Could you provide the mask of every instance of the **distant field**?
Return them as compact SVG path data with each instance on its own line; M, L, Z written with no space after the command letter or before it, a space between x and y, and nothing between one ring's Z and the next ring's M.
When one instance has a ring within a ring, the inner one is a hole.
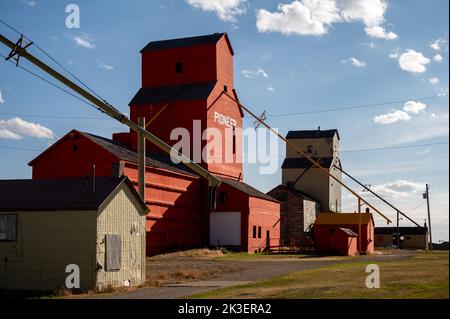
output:
M395 299L408 298L449 298L449 252L417 252L411 258L376 261L372 261L357 259L349 262L339 263L319 269L301 271L289 275L276 277L255 283L246 285L229 287L195 295L190 298L271 298L318 299L329 298L333 299L340 298L391 298ZM381 281L381 287L377 289L368 289L365 285L366 275L365 266L374 262L380 267Z

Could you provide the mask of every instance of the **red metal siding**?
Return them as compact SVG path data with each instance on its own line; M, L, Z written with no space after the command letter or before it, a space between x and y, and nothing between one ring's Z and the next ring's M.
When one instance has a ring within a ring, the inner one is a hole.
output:
M250 209L247 232L248 240L247 252L263 251L266 247L267 242L266 239L266 232L270 231L270 246L278 246L280 238L280 204L275 202L268 201L260 198L250 197L249 205ZM261 227L261 238L253 238L253 226Z

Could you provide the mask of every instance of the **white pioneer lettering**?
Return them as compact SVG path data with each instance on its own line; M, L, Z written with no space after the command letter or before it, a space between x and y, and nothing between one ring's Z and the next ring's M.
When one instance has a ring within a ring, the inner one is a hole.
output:
M238 122L234 119L230 117L217 112L214 112L214 121L222 125L229 127L236 127L237 123Z

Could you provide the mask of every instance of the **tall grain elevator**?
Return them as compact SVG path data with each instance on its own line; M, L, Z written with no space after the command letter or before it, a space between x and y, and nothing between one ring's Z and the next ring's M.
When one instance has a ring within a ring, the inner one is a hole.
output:
M291 146L287 143L286 153L286 157L282 165L282 184L305 193L318 200L320 204L321 212L341 212L341 185L331 177L322 172L308 160L302 156ZM333 175L340 180L342 173L333 166L341 167L341 163L339 157L339 146L340 138L337 129L321 130L320 127L316 130L309 130L289 131L286 138L302 149L310 157L317 161Z

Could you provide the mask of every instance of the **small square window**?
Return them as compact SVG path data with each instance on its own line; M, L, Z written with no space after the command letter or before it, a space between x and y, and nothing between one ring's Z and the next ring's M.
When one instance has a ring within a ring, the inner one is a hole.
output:
M228 92L228 88L225 84L224 87L224 92Z
M176 73L182 73L183 71L183 64L181 62L177 62L175 66Z
M78 150L78 145L76 144L75 143L72 147L73 152L77 152Z

